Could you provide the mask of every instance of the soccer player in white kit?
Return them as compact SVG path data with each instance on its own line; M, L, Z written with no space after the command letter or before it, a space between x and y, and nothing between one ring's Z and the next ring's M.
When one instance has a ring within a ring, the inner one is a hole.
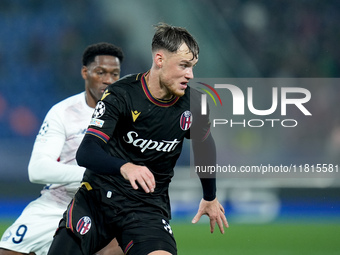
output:
M47 114L36 138L28 167L30 181L34 183L45 184L40 197L28 204L17 219L4 233L0 242L0 255L28 254L45 255L48 251L59 222L68 205L73 197L81 182L85 168L78 166L75 158L76 152L84 136L97 102L108 85L113 83L120 78L120 65L123 59L123 53L120 48L108 43L99 43L88 46L83 54L81 74L85 82L85 91L63 100L52 107ZM117 243L114 239L109 245L97 254L123 254Z

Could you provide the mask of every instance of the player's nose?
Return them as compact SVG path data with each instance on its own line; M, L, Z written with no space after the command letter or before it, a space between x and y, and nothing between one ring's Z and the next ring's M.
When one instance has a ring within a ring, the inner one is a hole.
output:
M115 82L116 81L112 75L108 73L104 75L103 79L103 83L109 85Z
M188 68L188 69L185 75L185 78L189 79L193 79L194 78L193 69L192 68Z

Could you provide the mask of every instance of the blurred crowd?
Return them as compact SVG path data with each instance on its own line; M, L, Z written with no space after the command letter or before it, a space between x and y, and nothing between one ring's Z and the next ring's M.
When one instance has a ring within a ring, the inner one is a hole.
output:
M123 27L124 22L116 23L103 10L103 6L112 8L112 15L119 12L119 8L125 4L118 1L106 1L76 0L72 1L34 0L27 1L17 0L1 0L0 5L0 130L0 139L35 137L43 118L51 106L62 99L75 93L82 91L84 86L80 74L82 52L88 44L103 41L108 41L122 47L127 57L122 67L123 75L133 72L146 71L150 63L149 59L143 59L142 55L138 55L138 38L129 37L128 27ZM184 2L174 1L173 5L178 9L184 8L181 12L172 11L168 2L149 0L143 5L138 4L139 8L128 8L130 12L121 14L128 20L139 17L151 18L142 14L151 7L147 3L153 4L153 11L158 9L164 12L166 22L193 28L194 33L199 38L205 38L201 45L203 57L205 46L213 45L211 55L214 51L221 56L218 60L204 61L200 62L197 77L210 75L200 70L227 70L212 74L216 77L326 77L335 78L340 76L340 52L339 48L340 34L339 24L340 2L336 0L228 0L192 0ZM336 113L331 104L337 101L338 88L333 91L320 92L318 103L326 105L325 109L313 106L321 120ZM319 127L308 132L314 135L321 132L320 139L326 139L330 129ZM180 16L183 24L176 24L177 13L184 13L187 17ZM135 26L143 32L142 19ZM129 49L137 49L133 55L129 53ZM331 101L327 95L332 95ZM336 131L335 137L340 136Z
M339 22L340 6L340 2L335 0L328 0L324 1L316 0L300 0L296 1L292 0L232 0L227 2L222 0L211 1L215 4L216 12L223 18L225 22L220 22L216 29L219 29L225 25L229 26L237 40L254 62L259 71L260 77L338 77L340 73L340 51L338 45L340 38ZM221 32L221 38L225 33ZM227 41L228 37L223 39Z

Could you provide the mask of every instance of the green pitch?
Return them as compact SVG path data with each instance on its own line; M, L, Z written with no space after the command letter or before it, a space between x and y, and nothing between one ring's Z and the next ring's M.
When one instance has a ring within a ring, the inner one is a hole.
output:
M224 235L220 234L219 230L215 229L215 234L210 234L209 224L203 224L197 225L171 224L176 238L178 247L179 255L205 255L209 254L218 255L274 255L279 255L283 254L292 255L321 255L325 254L330 255L340 254L340 244L339 240L340 234L340 224L335 225L329 224L313 224L276 223L278 224L258 225L231 225Z
M214 234L210 234L209 224L197 224L197 225L178 223L173 223L172 226L177 242L179 255L205 255L209 254L216 255L274 255L305 255L321 255L325 254L330 255L340 254L340 224L323 223L315 223L311 222L310 224L286 223L282 222L273 224L257 225L239 224L231 225L224 235L220 234L217 228ZM11 222L6 221L0 221L0 236Z

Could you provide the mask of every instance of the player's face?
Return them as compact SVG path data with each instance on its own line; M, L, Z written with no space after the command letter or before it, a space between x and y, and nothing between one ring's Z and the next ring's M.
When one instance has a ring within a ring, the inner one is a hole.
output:
M94 61L87 66L83 66L82 71L82 75L85 81L85 85L87 96L91 98L95 103L100 99L107 86L117 81L120 77L120 62L118 58L113 56L105 55L100 55L95 57Z
M164 53L165 55L160 74L160 80L161 86L164 86L170 95L173 95L181 97L185 94L185 90L190 79L194 78L193 72L193 68L199 60L197 58L193 58L193 55L185 43L183 43L177 52L173 53L167 52Z

